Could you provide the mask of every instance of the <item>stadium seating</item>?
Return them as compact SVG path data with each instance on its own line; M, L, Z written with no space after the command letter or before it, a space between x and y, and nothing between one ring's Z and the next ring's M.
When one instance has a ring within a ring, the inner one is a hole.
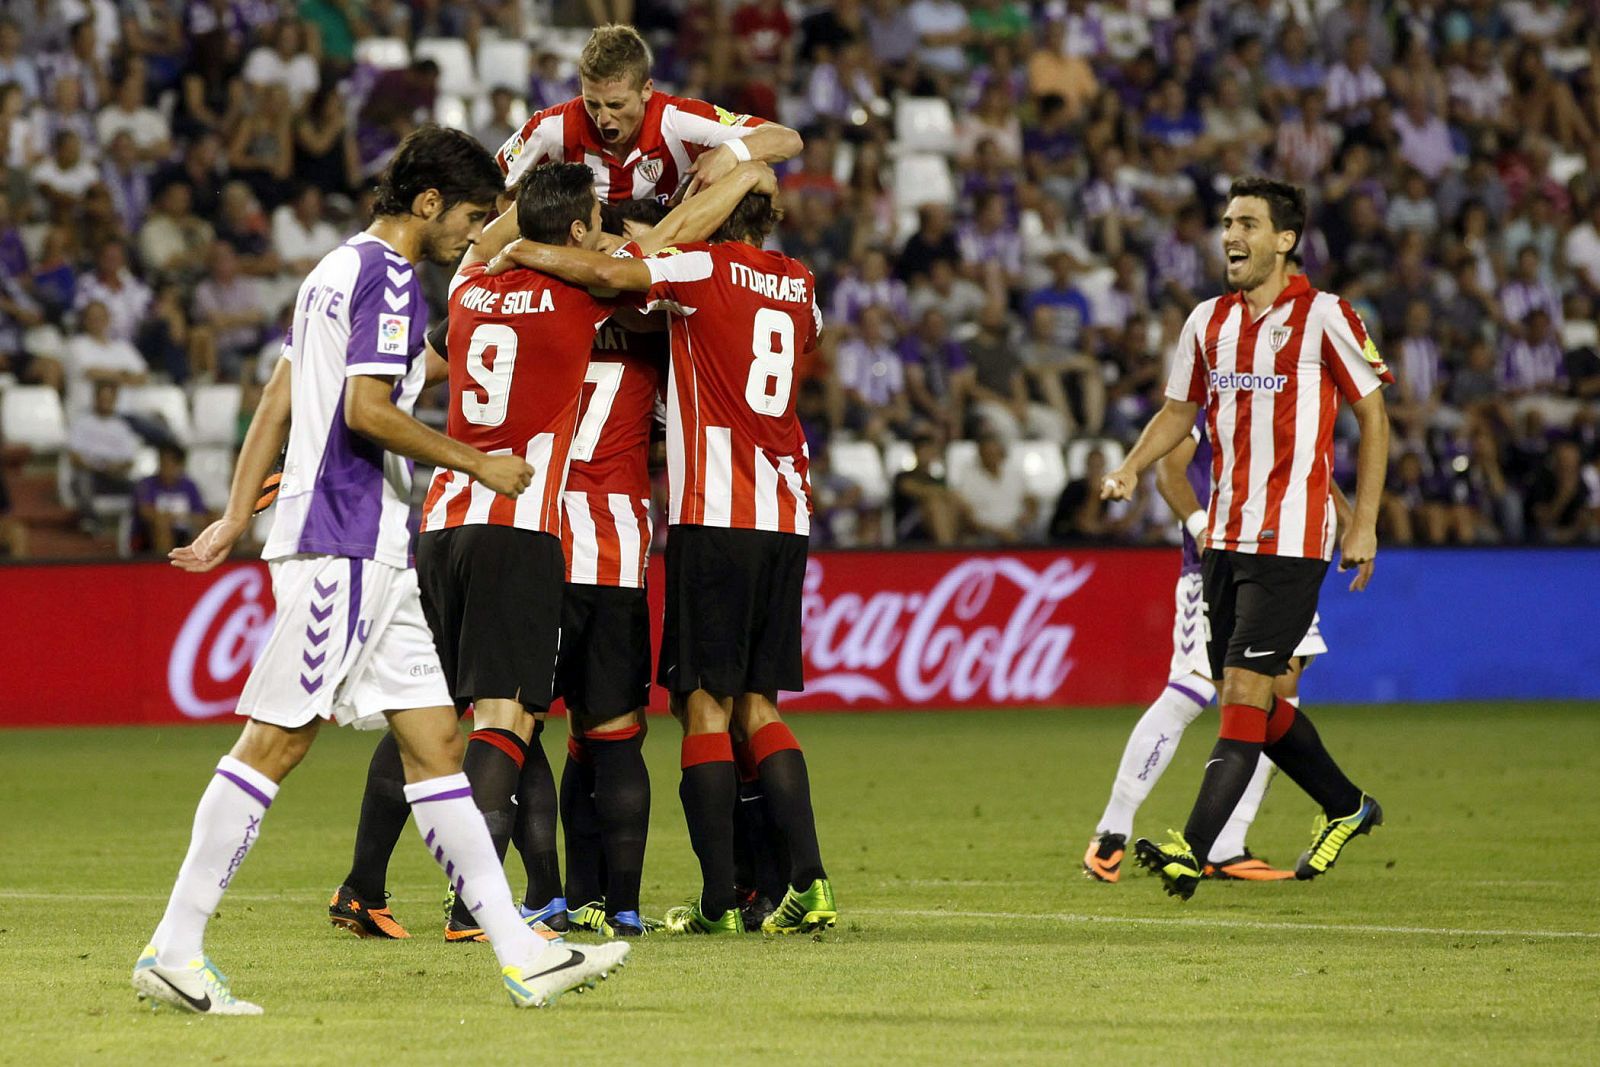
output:
M894 141L904 153L933 153L947 156L954 154L956 146L955 123L952 109L948 101L940 97L902 97L895 106L894 119Z
M477 60L477 80L484 92L498 87L510 89L519 97L526 93L530 82L531 68L531 51L526 41L503 38L486 38L479 44Z
M974 469L979 465L978 443L972 440L951 441L946 450L946 484L955 486Z
M1121 465L1125 454L1122 445L1115 440L1082 438L1072 442L1067 448L1066 457L1066 470L1069 480L1076 480L1085 477L1088 456L1091 451L1098 449L1103 453L1106 461L1107 473Z
M887 479L891 485L894 479L898 474L914 469L916 463L914 446L910 442L896 439L889 442L883 449L883 464Z
M952 204L956 196L956 185L947 160L938 154L921 153L904 155L895 160L893 192L896 207L901 210L911 210L929 203Z
M119 407L124 413L159 419L181 445L188 446L193 439L189 400L180 386L151 384L129 387L123 390Z
M188 455L187 470L190 477L195 482L208 509L219 512L226 504L230 488L234 463L234 454L232 448L220 447L195 447Z
M196 387L192 399L192 444L199 446L231 446L237 439L242 390L238 384L218 383Z
M419 60L424 58L433 60L439 67L439 91L441 95L465 98L476 96L480 90L470 50L464 40L450 38L422 38L416 41L413 51L414 58Z
M60 395L48 386L32 385L16 385L8 388L0 396L0 429L9 443L26 446L37 453L49 455L60 451L66 444L66 423Z
M1053 442L1044 440L1020 441L1012 446L1011 455L1021 462L1028 495L1043 502L1053 504L1069 481L1062 449Z
M849 442L839 441L831 444L827 451L833 471L855 483L861 490L864 505L871 507L883 506L889 499L889 480L886 475L882 456L876 446L868 442Z
M392 37L373 37L356 41L355 54L359 62L381 69L394 69L408 66L411 61L411 51L404 39Z

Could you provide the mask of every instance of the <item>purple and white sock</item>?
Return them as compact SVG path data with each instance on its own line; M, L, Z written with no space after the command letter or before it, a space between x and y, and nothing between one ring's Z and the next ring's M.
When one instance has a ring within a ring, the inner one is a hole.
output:
M1204 709L1215 695L1215 686L1208 680L1194 674L1171 682L1140 718L1130 735L1120 762L1108 805L1097 828L1101 832L1131 834L1135 813L1149 795L1171 761L1186 728Z
M501 966L529 967L548 945L524 923L513 902L511 891L485 822L472 797L471 787L464 773L459 773L405 785L405 797L412 806L412 815L425 844L487 936Z
M201 954L205 929L229 884L259 836L261 823L278 790L278 784L250 766L230 756L223 756L196 809L190 845L177 877L164 916L153 937L159 961L163 966L181 966Z

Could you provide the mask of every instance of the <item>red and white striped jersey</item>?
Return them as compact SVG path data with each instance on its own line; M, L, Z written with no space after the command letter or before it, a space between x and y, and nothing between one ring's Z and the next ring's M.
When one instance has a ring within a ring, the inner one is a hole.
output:
M577 425L579 401L596 328L616 310L619 301L598 299L585 290L536 272L520 269L489 277L479 263L460 271L451 282L447 348L451 402L447 426L447 435L486 453L520 455L534 468L532 484L514 500L493 492L464 473L442 468L436 472L423 506L421 532L476 524L498 525L559 535L561 527L560 497L567 474L568 457Z
M596 333L585 378L578 427L570 455L571 462L562 502L564 514L562 540L567 562L567 581L577 584L642 588L652 535L650 512L651 487L648 466L650 437L662 391L667 361L667 333L632 332L608 323Z
M1352 403L1394 379L1356 312L1342 298L1313 289L1303 275L1295 275L1269 310L1253 322L1242 294L1234 293L1202 302L1187 319L1178 343L1166 391L1168 398L1203 405L1213 453L1208 538L1211 546L1245 553L1331 559L1335 536L1335 516L1331 501L1333 427L1340 397Z
M652 279L647 308L671 312L667 444L671 523L810 534L809 453L794 406L795 357L814 348L822 328L812 273L797 260L737 242L701 243L666 249L647 259Z
M529 168L548 162L582 162L594 172L596 195L603 201L620 202L632 199L665 199L675 192L682 177L699 155L728 141L742 139L768 120L734 113L706 102L655 91L646 103L639 135L632 152L621 160L610 152L579 97L535 113L497 152L496 159L506 176L507 189L515 186Z

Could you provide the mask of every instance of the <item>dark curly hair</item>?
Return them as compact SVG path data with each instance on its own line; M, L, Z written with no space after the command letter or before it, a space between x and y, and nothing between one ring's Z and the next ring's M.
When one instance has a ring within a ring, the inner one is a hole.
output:
M744 242L759 248L784 216L783 210L777 206L770 194L751 192L746 194L723 223L709 239L711 243L734 241Z
M379 180L373 208L374 217L409 215L416 196L430 189L436 189L442 198L444 212L461 202L492 205L503 188L503 179L491 153L469 135L459 130L426 123L405 137Z
M565 245L573 221L590 222L596 198L593 189L593 173L586 164L563 162L545 164L530 170L520 183L516 204L518 228L521 236L529 240L554 245Z
M1303 189L1293 184L1261 176L1251 176L1237 179L1231 184L1228 195L1230 200L1239 197L1253 197L1263 199L1268 206L1270 220L1275 232L1291 230L1295 233L1295 244L1291 246L1290 253L1297 247L1306 227L1308 210L1306 194Z

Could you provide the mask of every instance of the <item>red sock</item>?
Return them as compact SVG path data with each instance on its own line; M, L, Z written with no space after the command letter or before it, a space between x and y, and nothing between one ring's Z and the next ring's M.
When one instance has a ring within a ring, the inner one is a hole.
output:
M749 746L753 764L756 768L770 756L778 752L788 750L801 751L801 746L785 723L779 722L772 722L758 730L750 739Z
M1297 712L1296 706L1282 698L1277 698L1266 725L1265 744L1274 744L1280 741L1294 723Z
M469 742L483 742L500 750L515 763L516 767L520 769L526 761L529 746L513 732L501 729L489 728L473 730L469 736Z
M589 757L582 740L569 734L567 741L567 749L569 758L576 763L585 764L589 763Z
M1257 744L1265 744L1267 732L1267 711L1253 706L1241 704L1224 704L1221 709L1221 723L1218 738Z
M681 748L681 767L685 769L703 764L719 762L734 762L733 748L730 735L725 732L694 735L685 735Z

